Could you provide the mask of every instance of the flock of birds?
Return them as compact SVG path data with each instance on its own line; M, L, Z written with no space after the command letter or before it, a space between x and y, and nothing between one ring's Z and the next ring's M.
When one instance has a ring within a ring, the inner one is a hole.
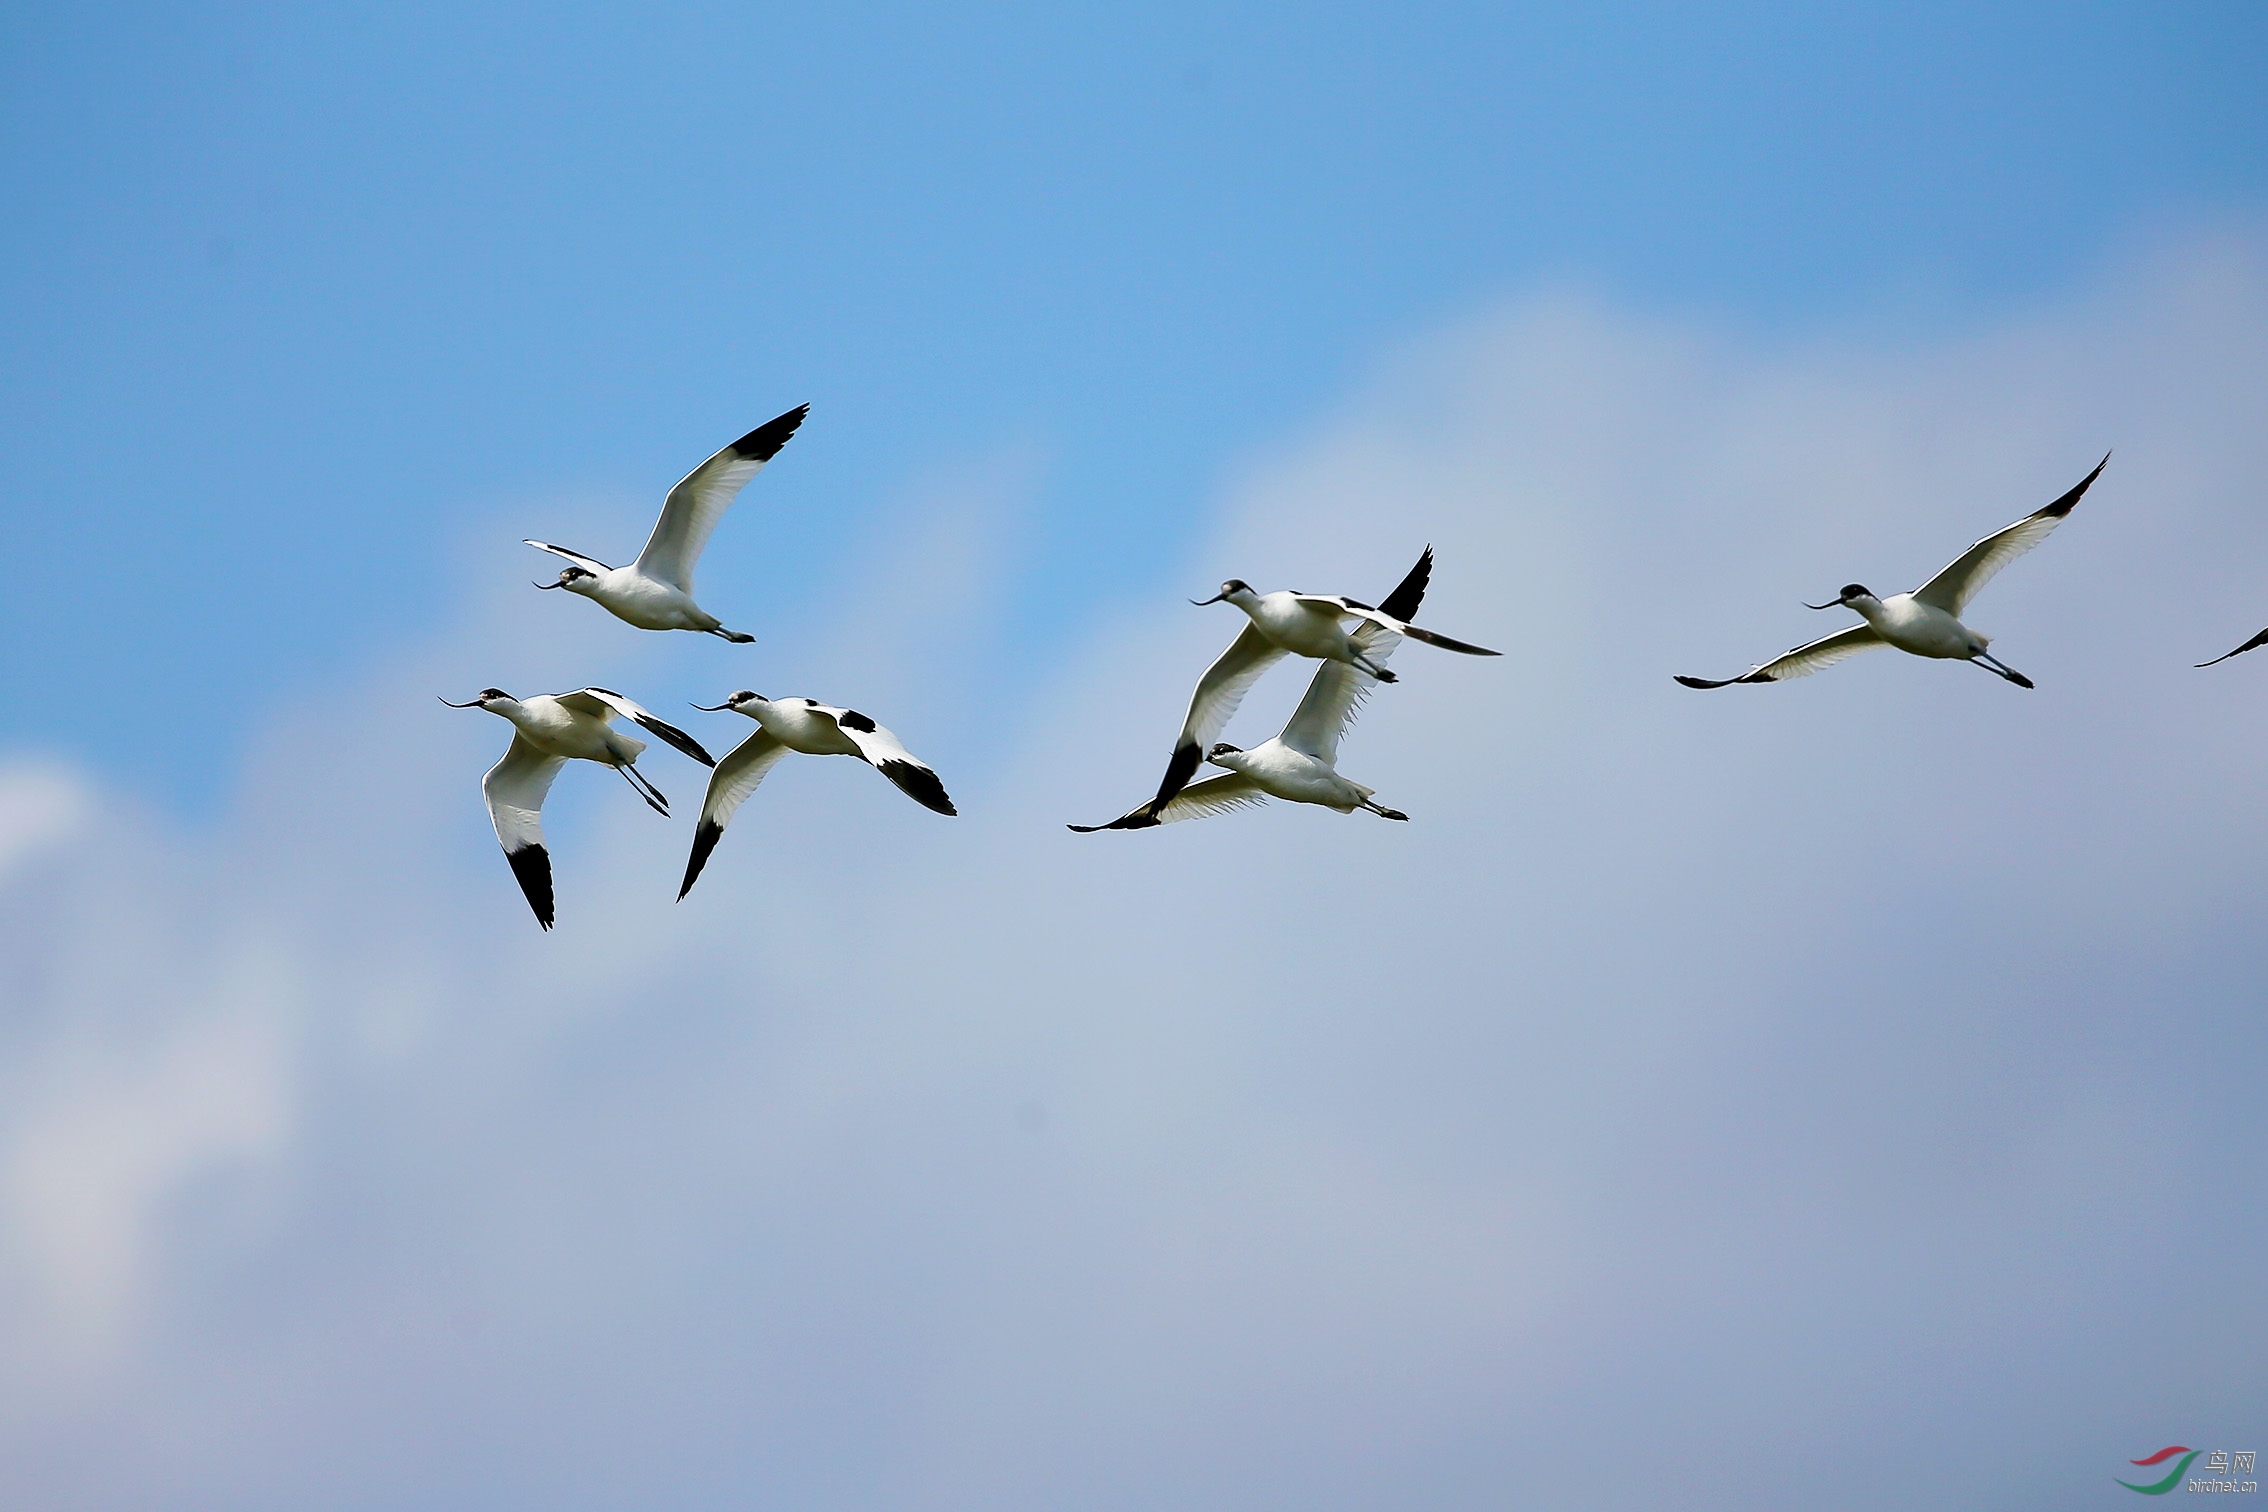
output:
M1276 799L1407 820L1336 769L1338 746L1373 686L1398 680L1385 664L1404 638L1473 657L1501 654L1414 625L1433 568L1430 545L1400 584L1376 606L1341 596L1282 591L1263 594L1234 578L1198 605L1227 602L1250 621L1198 682L1160 787L1150 800L1106 824L1068 827L1079 833L1149 828ZM512 744L483 780L483 794L508 863L543 929L554 926L554 888L540 821L544 797L568 760L587 760L616 768L647 804L667 817L667 798L635 768L647 744L613 725L619 717L713 770L678 896L682 900L699 878L734 814L786 754L843 755L865 761L915 801L944 816L957 813L937 773L864 713L802 697L769 699L744 688L702 711L742 714L758 727L719 763L694 738L615 691L593 687L521 700L493 686L456 708L482 708L514 724ZM1921 587L1884 599L1855 582L1815 609L1848 608L1862 620L1724 680L1677 676L1676 682L1699 689L1790 680L1883 645L1928 658L1969 661L2025 689L2034 683L1989 653L1990 640L1960 619L1977 592L2007 564L2042 541L2070 512L2107 465L2108 456L2055 502L1978 541ZM729 504L795 433L809 410L806 404L771 420L718 451L672 488L637 560L620 568L550 542L525 542L569 561L556 582L536 586L580 594L640 629L690 631L748 644L754 637L725 627L693 597L693 568ZM1288 654L1321 662L1292 718L1272 740L1246 751L1217 739L1259 677ZM2265 630L2202 668L2268 643ZM1193 782L1206 763L1223 773Z

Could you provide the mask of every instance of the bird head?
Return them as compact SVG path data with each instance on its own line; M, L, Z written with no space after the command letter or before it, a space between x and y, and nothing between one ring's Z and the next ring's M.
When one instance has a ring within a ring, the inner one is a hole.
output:
M1862 584L1852 583L1843 586L1836 597L1822 604L1814 605L1806 603L1806 608L1825 609L1840 605L1858 609L1864 605L1879 604L1877 597Z
M598 582L598 575L590 570L579 565L571 565L561 571L558 581L551 584L535 584L540 590L567 589L571 591L586 592Z
M461 704L452 703L444 698L439 700L451 708L481 708L500 713L502 708L493 706L506 706L518 703L513 696L498 688L490 687L480 691L473 700Z
M1241 748L1225 742L1215 744L1207 754L1206 760L1211 763L1226 766L1232 765L1222 758L1242 754Z
M697 709L709 712L730 710L754 716L754 705L770 702L761 695L749 690L738 690L728 696L724 703L717 706L692 705Z
M1202 606L1222 601L1238 602L1244 596L1251 596L1253 591L1247 583L1238 579L1225 580L1216 595L1206 600L1198 601L1191 601L1194 605Z

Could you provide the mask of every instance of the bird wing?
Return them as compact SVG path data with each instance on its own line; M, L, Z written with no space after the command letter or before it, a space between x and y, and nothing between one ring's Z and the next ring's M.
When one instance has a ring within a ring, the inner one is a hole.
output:
M760 727L717 764L709 782L680 892L681 900L697 879L737 808L752 794L772 768L787 754L788 748Z
M1887 644L1876 634L1871 625L1862 622L1793 649L1732 679L1709 680L1679 675L1674 680L1692 688L1711 689L1739 683L1771 683L1806 676L1858 653Z
M774 418L716 452L670 490L659 518L635 565L642 575L673 585L689 595L693 590L693 568L720 518L739 492L784 445L806 417L808 404Z
M503 758L484 775L482 788L495 831L509 863L541 926L548 931L554 923L554 902L550 866L540 824L540 811L548 790L567 759L541 751L517 733Z
M1307 691L1279 738L1284 745L1334 766L1338 744L1378 680L1348 664L1325 661L1314 676ZM1378 616L1400 622L1417 612L1430 577L1432 550L1429 545L1406 577L1378 607ZM1370 661L1379 665L1387 661L1403 637L1372 620L1355 633L1354 643Z
M1338 743L1379 680L1367 673L1345 663L1325 661L1316 672L1305 695L1279 738L1285 746L1335 766ZM1372 663L1383 664L1401 640L1400 636L1368 624L1353 637L1355 644Z
M1167 773L1151 803L1153 812L1186 786L1202 761L1205 749L1218 737L1256 681L1287 654L1249 624L1203 675L1193 694Z
M1339 596L1298 594L1292 596L1300 602L1323 604L1334 607L1342 614L1366 620L1380 628L1444 649L1475 656L1498 656L1502 653L1465 642L1409 624L1402 618L1386 612L1381 608ZM1430 573L1430 546L1423 563Z
M2075 505L2107 464L2109 452L2082 481L2049 505L1980 540L1911 595L1915 600L1959 617L1976 593L2008 564L2044 540Z
M1377 607L1379 612L1405 622L1417 612L1429 583L1434 549L1428 544L1417 562L1401 582Z
M606 572L614 569L596 559L557 545L526 537L524 543L579 564L595 572Z
M614 713L627 718L705 766L714 767L716 762L695 739L685 732L659 719L623 695L599 687L588 687L572 693L557 695L557 701L570 710L604 720Z
M812 712L830 717L868 763L910 797L935 812L951 816L957 812L935 771L908 751L893 733L857 711L826 706L805 700Z
M1158 823L1170 823L1211 816L1238 808L1260 806L1268 802L1268 796L1252 778L1242 773L1227 773L1186 787L1167 803L1158 816Z
M1269 797L1252 779L1243 773L1228 773L1183 788L1161 806L1147 803L1111 822L1100 826L1067 825L1073 832L1090 833L1106 830L1135 830L1216 814L1236 808L1263 805Z
M2202 664L2195 664L2200 668L2210 666L2268 643L2268 628L2264 630L2233 650Z

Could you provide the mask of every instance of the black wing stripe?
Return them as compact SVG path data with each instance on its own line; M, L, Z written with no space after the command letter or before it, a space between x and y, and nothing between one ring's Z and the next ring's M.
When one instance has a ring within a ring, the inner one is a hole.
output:
M1484 656L1501 656L1500 652L1480 647L1410 625L1405 625L1405 632L1409 637L1440 648L1469 655Z

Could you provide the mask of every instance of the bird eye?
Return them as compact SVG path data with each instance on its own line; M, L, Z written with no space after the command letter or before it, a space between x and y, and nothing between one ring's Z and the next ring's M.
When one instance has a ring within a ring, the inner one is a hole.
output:
M482 700L507 698L511 696L503 690L493 687L482 690L480 696Z
M1871 596L1868 589L1863 585L1854 583L1845 585L1841 591L1840 596L1845 599L1863 596Z

